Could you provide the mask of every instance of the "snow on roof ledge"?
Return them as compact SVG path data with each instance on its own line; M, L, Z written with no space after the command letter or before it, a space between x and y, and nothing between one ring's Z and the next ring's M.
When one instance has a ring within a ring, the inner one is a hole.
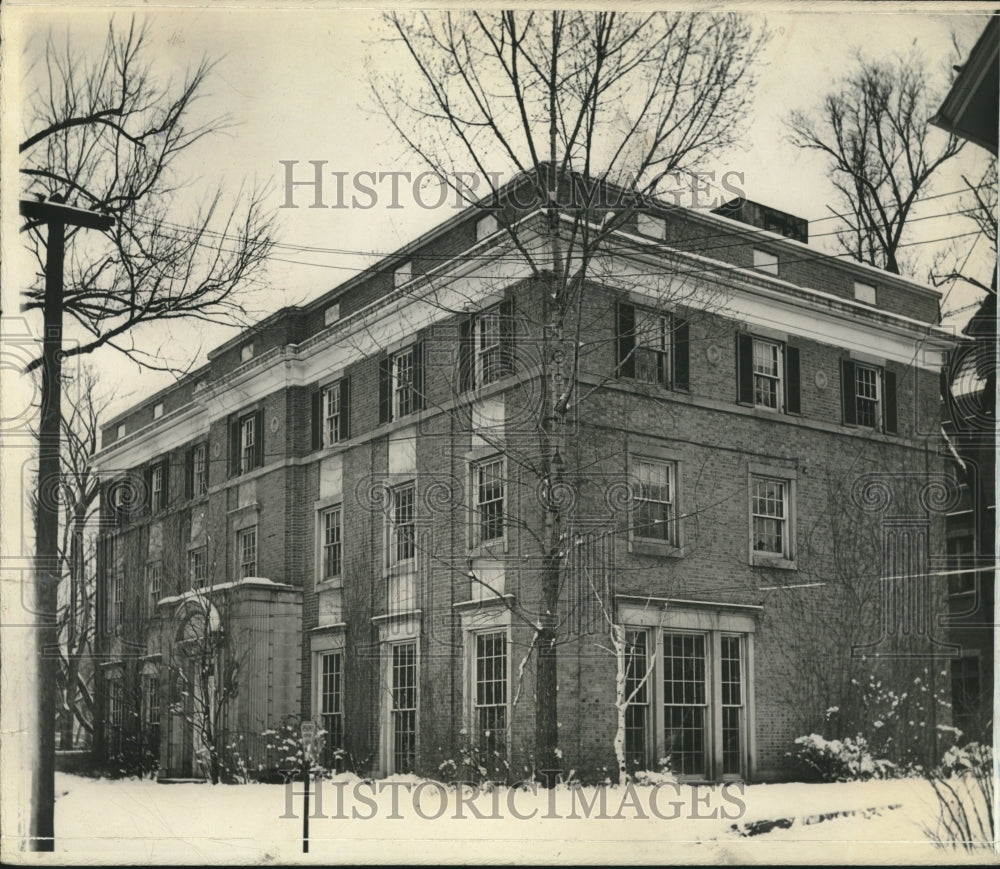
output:
M157 601L157 607L169 604L178 603L204 595L209 595L239 587L247 587L270 588L284 590L296 590L296 587L286 583L277 582L265 577L244 577L236 581L204 586L197 589L191 589L178 595L161 598Z

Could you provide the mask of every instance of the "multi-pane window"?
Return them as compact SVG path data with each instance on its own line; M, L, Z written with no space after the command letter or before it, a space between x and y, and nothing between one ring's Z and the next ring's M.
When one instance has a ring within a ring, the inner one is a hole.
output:
M153 512L159 511L165 506L166 464L161 462L152 466L150 470L150 498L151 508Z
M325 742L326 756L323 760L328 768L334 767L335 752L343 747L343 658L341 652L327 652L320 655L320 704L321 724L326 733Z
M207 576L206 551L204 548L198 548L190 551L188 556L189 560L189 572L191 585L192 589L201 589L205 584Z
M673 463L640 460L635 462L634 477L638 486L635 492L635 505L633 527L633 534L636 538L649 539L671 543L676 543L674 515L674 485L675 467Z
M414 385L415 348L411 347L394 355L391 361L391 378L393 419L413 412L416 408Z
M881 402L881 372L877 368L856 363L854 367L855 385L856 421L858 425L874 428L880 428L882 419Z
M500 307L496 306L475 318L476 382L482 385L487 385L499 379L506 373L502 345Z
M151 598L154 603L160 596L162 584L162 569L163 565L161 560L150 561L146 566L147 580L147 584Z
M974 568L974 538L972 534L953 537L946 539L946 550L948 567L954 570L948 576L948 591L950 595L967 594L976 590L976 574Z
M257 416L249 415L239 421L239 451L240 473L245 473L256 467L256 443L258 435L256 430Z
M474 716L476 736L480 750L491 754L495 752L503 756L506 750L507 714L507 637L503 630L475 635L475 669Z
M786 558L791 558L791 550L789 530L789 481L766 477L756 477L751 477L752 547L755 552L776 554Z
M392 773L411 773L415 765L416 751L417 678L416 647L415 642L408 642L391 646L392 744L393 765Z
M323 445L327 446L339 443L341 428L341 393L340 384L338 383L324 389L322 393L322 429Z
M743 747L743 713L744 699L741 637L737 635L724 635L720 637L721 647L722 770L723 775L739 775L742 769Z
M484 543L503 538L504 531L504 463L502 458L496 458L474 465L474 478L476 513L476 531L475 538L477 542Z
M143 682L143 702L144 722L149 738L149 747L152 752L157 753L159 748L160 710L160 679L155 676L146 676Z
M254 527L238 531L237 540L239 567L239 578L253 577L257 575L257 529Z
M640 308L635 308L634 379L650 383L658 383L666 386L671 382L670 361L671 356L670 351L671 324L669 316Z
M322 579L326 580L341 576L342 554L341 523L341 507L326 510L322 514Z
M415 556L415 485L410 483L392 490L392 495L389 548L390 556L390 563L394 564L411 559Z
M114 679L109 683L108 718L109 731L108 736L108 747L112 755L120 753L123 746L124 702L123 687L120 680Z
M629 630L626 634L625 669L625 700L627 704L625 714L625 756L627 765L634 769L643 769L648 767L647 755L648 733L650 708L650 687L648 675L647 631Z
M200 444L193 448L192 457L192 487L193 495L197 497L206 494L208 489L208 477L207 448L206 444Z
M779 343L753 338L753 385L755 406L781 410L783 403L783 347Z
M110 594L112 605L111 609L112 617L112 628L116 628L124 623L124 592L122 579L117 569L113 568L109 572Z
M663 641L664 742L673 773L685 775L704 775L706 771L706 718L707 704L705 636L692 634L665 634Z

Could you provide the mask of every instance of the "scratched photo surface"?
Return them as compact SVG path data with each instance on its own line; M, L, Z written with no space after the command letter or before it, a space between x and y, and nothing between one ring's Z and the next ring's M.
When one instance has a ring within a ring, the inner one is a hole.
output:
M413 6L122 4L94 7L13 2L2 9L1 397L2 860L19 864L246 863L988 863L996 858L994 711L998 20L984 4L628 5Z

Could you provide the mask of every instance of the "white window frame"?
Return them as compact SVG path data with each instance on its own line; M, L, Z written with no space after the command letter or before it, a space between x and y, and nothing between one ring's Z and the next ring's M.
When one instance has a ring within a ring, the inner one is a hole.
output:
M503 546L506 541L506 501L507 495L506 460L503 455L496 454L470 462L470 502L473 506L470 522L470 547L489 546ZM499 475L494 482L499 484L499 497L483 501L483 473L486 469L499 465ZM483 531L486 521L483 508L490 504L499 504L499 533L489 538L484 536Z
M326 730L325 745L329 757L332 752L343 748L344 735L345 661L345 653L343 648L318 650L315 654L316 696L315 706L322 728ZM327 692L327 680L326 663L328 659L337 659L336 678L336 686L334 690ZM328 718L338 718L339 740L332 740ZM327 710L327 698L333 698L333 710Z
M194 497L198 497L206 494L208 490L208 457L207 446L204 442L195 446L192 455L192 492Z
M855 361L854 366L854 377L855 423L860 427L881 431L883 427L883 369L877 366ZM862 421L862 407L866 407L866 415L870 409L873 416L872 423ZM874 386L874 396L868 395L862 395L862 387ZM871 381L862 384L862 375L871 375Z
M251 360L254 356L255 351L254 342L250 341L242 346L240 350L241 363L245 363Z
M146 579L150 597L154 605L158 599L162 591L162 584L163 564L162 559L155 559L147 562L146 567Z
M164 479L167 471L167 467L165 462L159 461L152 465L150 469L150 512L155 513L161 511L165 506L163 498Z
M397 768L395 745L397 712L411 712L413 717L413 739L414 769L418 763L420 755L420 679L421 667L420 644L418 638L410 637L402 640L385 643L386 656L385 667L385 683L387 691L387 702L385 706L385 739L384 743L385 757L385 766L387 774L398 774L402 771ZM406 689L397 689L395 681L395 650L406 646L413 646L413 705L396 709L396 691ZM404 772L414 772L413 768Z
M154 420L158 419L162 417L164 412L164 406L163 402L159 402L153 406L153 416Z
M877 305L877 290L874 285L858 281L854 281L854 299L864 304L873 306Z
M489 752L496 751L505 759L509 757L510 747L510 709L511 695L510 638L508 629L504 627L472 631L467 634L470 645L470 719L473 742L481 751ZM479 648L480 640L492 636L501 638L503 643L503 680L493 679L487 680L492 685L502 684L503 699L500 703L481 700L480 686L488 684L486 680L480 679L480 667ZM504 722L502 744L483 745L483 739L487 738L480 720L480 713L486 710L501 710Z
M392 355L391 359L390 382L391 389L392 419L396 419L412 413L416 410L416 395L414 385L414 378L416 362L416 345L411 345Z
M256 442L258 434L256 430L256 415L252 413L239 419L240 454L240 475L255 469L255 460Z
M207 554L206 547L202 546L188 551L188 567L190 587L195 590L201 589L205 586L207 579Z
M324 311L324 325L329 326L340 319L340 306L338 301L327 306Z
M126 425L124 422L118 424L116 428L116 440L120 439L124 437L126 433Z
M408 565L415 563L416 555L416 484L413 480L392 487L388 516L387 553L389 566ZM401 499L405 493L409 498L409 521L400 522L400 512L403 505ZM408 546L400 533L400 528L411 528ZM400 551L409 551L406 555L400 557Z
M749 561L750 565L790 569L796 569L797 546L795 541L796 529L796 472L792 469L777 468L751 463L748 479ZM757 530L757 519L764 521L781 523L782 549L780 553L764 549L758 549L759 537ZM781 485L780 501L783 515L779 516L760 511L760 500L757 496L757 482L764 484L771 483Z
M479 314L473 319L475 364L475 383L480 386L487 386L501 379L506 374L501 328L500 305L495 305Z
M634 492L634 501L632 519L630 526L630 540L634 543L639 543L675 547L679 545L677 506L677 461L638 455L631 458L630 476L633 480ZM642 503L667 505L666 537L647 536L640 533L637 519L640 507ZM645 486L648 481L643 480L642 468L648 468L665 471L666 477L667 499L644 497Z
M635 319L633 355L634 363L634 380L642 382L658 384L669 388L673 380L673 319L670 314L634 305Z
M786 372L785 345L779 341L752 335L753 407L780 413L784 413L785 401L785 384ZM774 404L759 400L760 392L758 386L758 379L763 383L773 385L774 393ZM762 360L767 350L767 370L757 364Z
M322 388L320 396L321 410L321 446L326 447L340 443L341 388L341 381L339 380Z
M777 255L763 249L753 248L753 267L757 270L761 271L774 275L778 275L779 271L779 260Z
M342 505L338 503L324 508L319 511L318 533L319 541L319 582L324 583L336 584L342 581L344 549L343 544L343 516ZM328 556L331 550L336 552L336 572L330 574L327 569ZM336 516L335 540L328 540L328 518Z
M249 527L238 530L236 534L238 574L237 579L256 576L259 568L259 553L258 526L254 525ZM252 539L253 543L252 549L253 555L252 562L246 559L247 548L243 542ZM252 563L253 572L247 573L245 568Z

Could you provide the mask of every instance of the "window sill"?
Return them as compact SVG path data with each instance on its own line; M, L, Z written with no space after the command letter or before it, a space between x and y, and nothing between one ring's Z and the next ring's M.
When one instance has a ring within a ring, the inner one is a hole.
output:
M750 565L756 567L762 567L786 570L797 570L797 562L793 559L787 559L779 555L754 552L751 556Z
M683 547L678 546L670 542L647 539L631 539L629 545L629 549L632 554L644 555L675 558L680 558L684 557Z
M315 585L317 592L321 592L335 590L341 590L343 587L343 578L340 577L318 580Z
M498 538L489 542L473 545L468 548L467 555L468 558L481 558L502 560L508 549L506 538Z

